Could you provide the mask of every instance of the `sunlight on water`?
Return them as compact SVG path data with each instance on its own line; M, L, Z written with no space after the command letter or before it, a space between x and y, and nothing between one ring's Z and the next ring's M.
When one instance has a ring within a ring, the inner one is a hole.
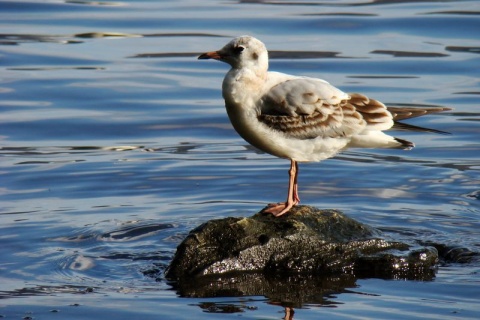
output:
M195 60L200 53L218 49L234 36L251 33L269 46L271 70L326 79L346 92L361 92L393 106L441 106L454 110L408 121L413 125L451 133L395 132L396 137L416 142L414 150L350 150L322 163L301 164L299 181L302 203L324 208L336 208L396 239L436 245L445 257L432 281L403 281L341 277L328 279L311 300L294 309L294 319L339 318L478 319L478 303L480 231L478 132L479 115L479 5L477 1L221 1L1 1L0 6L0 70L0 256L1 318L51 318L54 312L68 319L121 318L211 319L211 313L221 313L224 318L238 317L278 319L285 316L287 303L267 294L240 297L180 298L162 276L178 245L190 230L209 219L252 215L271 202L282 201L286 194L288 162L256 151L232 130L223 106L221 84L227 65Z

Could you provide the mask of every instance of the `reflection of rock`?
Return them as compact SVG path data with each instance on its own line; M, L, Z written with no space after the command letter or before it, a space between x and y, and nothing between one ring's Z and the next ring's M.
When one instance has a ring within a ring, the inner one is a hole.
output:
M210 289L218 285L235 288L243 293L254 294L263 294L239 288L245 277L254 277L244 282L256 290L261 287L267 290L272 277L285 276L275 284L275 288L284 283L289 287L294 284L288 283L289 276L296 275L311 277L343 274L348 273L365 277L374 277L422 279L431 279L434 274L433 268L438 260L437 250L430 247L413 249L407 244L382 239L378 231L347 217L340 212L333 210L321 210L306 206L297 206L285 217L277 218L259 213L250 218L229 218L210 221L193 230L180 245L166 275L167 279L179 281L179 286L188 286L194 277L199 282L199 276L214 275L224 280L215 280ZM255 276L244 273L255 272ZM269 280L262 274L269 275Z
M325 305L335 304L329 297L334 294L345 292L348 287L352 289L356 287L356 276L349 274L343 274L326 276L314 275L308 275L271 276L261 273L239 272L226 275L211 275L197 278L193 281L181 281L175 286L181 296L188 297L221 297L244 296L266 296L271 304L278 304L287 307L300 307L306 304L311 303ZM208 306L211 310L208 312L224 312L227 306L214 304ZM228 309L233 310L235 306L229 305ZM236 306L238 310L243 306Z

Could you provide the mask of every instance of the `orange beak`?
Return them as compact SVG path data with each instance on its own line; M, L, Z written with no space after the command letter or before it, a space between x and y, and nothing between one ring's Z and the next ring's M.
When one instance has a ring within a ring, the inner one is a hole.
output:
M198 59L210 59L221 60L223 58L219 51L212 51L210 52L204 53L199 56Z

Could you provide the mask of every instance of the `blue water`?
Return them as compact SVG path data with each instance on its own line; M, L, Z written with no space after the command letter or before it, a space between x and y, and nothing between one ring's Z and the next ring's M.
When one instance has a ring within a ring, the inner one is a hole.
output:
M102 319L109 316L119 319L237 319L283 319L285 309L268 296L181 298L165 280L147 276L150 269L164 270L180 242L190 230L208 219L252 215L267 203L283 200L286 192L288 161L255 151L233 131L224 109L220 89L227 66L218 62L195 60L199 53L218 49L236 35L251 34L262 40L272 52L271 70L323 78L347 92L362 92L391 105L425 105L450 107L455 110L412 120L408 123L448 131L450 135L395 131L395 136L416 142L414 150L350 150L322 163L301 164L299 181L302 203L324 208L336 208L399 239L429 241L480 252L480 54L480 1L122 1L0 1L0 315L8 319ZM322 294L295 310L294 319L480 319L480 265L477 259L466 263L441 263L433 281L357 279L349 288Z

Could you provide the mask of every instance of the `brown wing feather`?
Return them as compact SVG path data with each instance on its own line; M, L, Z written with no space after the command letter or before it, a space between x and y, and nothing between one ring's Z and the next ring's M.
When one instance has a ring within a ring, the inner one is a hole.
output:
M350 99L340 101L340 103L334 105L323 102L321 108L317 108L312 114L297 115L275 114L270 112L266 114L259 115L258 120L271 128L282 132L289 137L300 139L310 139L318 137L327 137L334 138L349 137L362 131L367 127L378 130L385 130L389 129L393 126L400 129L414 128L423 129L422 131L437 132L444 133L437 130L416 127L396 122L399 120L407 119L433 113L445 111L451 109L442 107L422 108L406 107L387 107L378 100L368 98L364 95L356 93L350 93Z
M334 105L324 104L321 111L317 111L309 115L301 115L295 116L279 115L263 114L258 117L260 121L271 128L282 132L290 137L300 139L310 139L318 137L329 137L334 138L347 137L359 132L365 128L366 124L361 115L356 111L354 106L347 100L343 100L340 104Z
M399 130L416 131L436 133L445 134L449 134L446 132L434 129L420 127L399 122L399 121L412 118L418 117L429 114L452 110L451 108L443 107L414 107L410 106L396 107L386 107L383 103L360 94L352 93L354 94L350 94L351 98L351 102L361 114L368 124L372 125L388 121L388 118L393 119L394 123L392 128Z
M377 125L386 124L386 127L380 129L383 130L388 129L392 124L392 116L385 105L378 100L370 99L362 94L354 93L350 93L351 100L350 98L349 102L355 106L357 112L359 112L368 125Z
M388 110L392 113L394 121L398 121L408 119L425 115L435 113L452 110L451 108L443 107L388 107Z

